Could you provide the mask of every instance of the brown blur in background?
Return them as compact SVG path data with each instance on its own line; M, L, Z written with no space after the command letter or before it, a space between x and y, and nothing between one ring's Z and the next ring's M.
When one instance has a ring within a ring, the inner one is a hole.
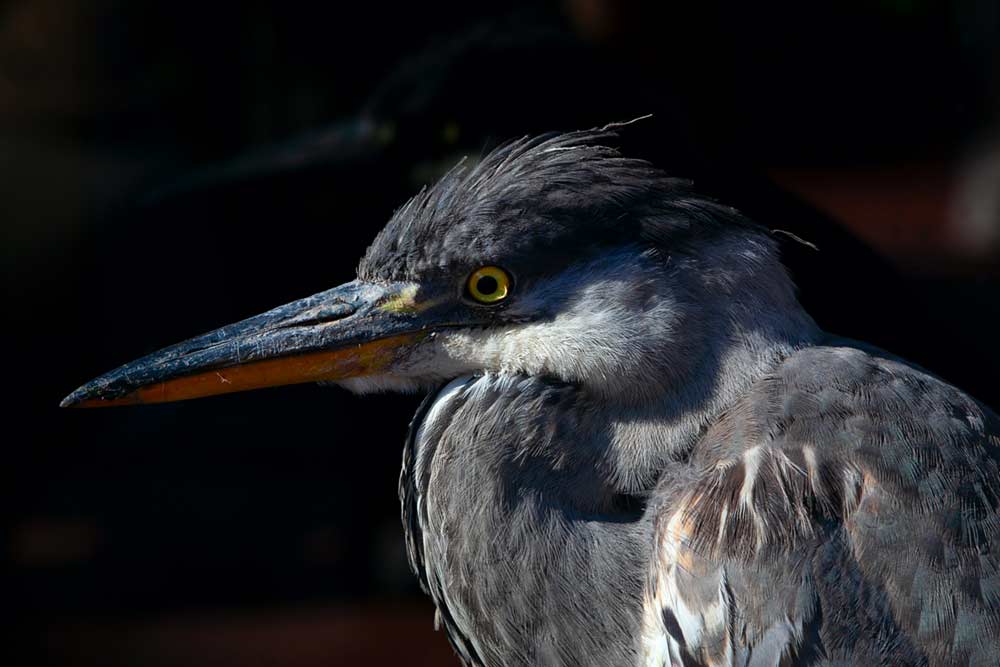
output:
M813 242L816 251L787 237L786 254L807 306L826 329L887 346L1000 408L1000 5L994 0L876 0L821 3L650 3L597 0L518 4L223 2L91 0L8 0L0 2L0 237L3 274L3 567L2 608L15 665L432 665L456 663L406 565L395 491L403 436L419 397L355 397L339 390L300 386L179 404L104 411L59 411L58 400L85 380L159 347L349 280L367 243L397 206L463 154L474 158L500 141L527 133L587 127L654 113L627 133L625 146L745 211L762 223Z

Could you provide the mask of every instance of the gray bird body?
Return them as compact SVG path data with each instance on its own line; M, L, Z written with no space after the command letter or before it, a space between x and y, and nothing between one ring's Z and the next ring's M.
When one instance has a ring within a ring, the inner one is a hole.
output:
M457 652L467 665L709 666L1000 665L1000 420L984 406L927 372L859 343L822 332L799 304L772 233L640 160L628 159L609 146L618 130L611 128L512 141L471 166L461 165L397 211L358 267L358 280L150 355L88 383L66 398L64 406L155 402L306 380L332 381L354 391L429 391L406 440L400 490L409 558ZM487 268L491 277L482 286L496 298L477 297L472 280Z
M997 519L996 417L957 390L904 363L853 344L824 338L781 359L703 429L649 489L623 489L614 473L617 442L606 427L615 417L573 388L526 377L482 376L458 379L433 397L415 423L406 451L401 489L412 562L434 599L457 651L469 665L998 665L1000 582ZM657 425L643 424L647 438L657 439Z

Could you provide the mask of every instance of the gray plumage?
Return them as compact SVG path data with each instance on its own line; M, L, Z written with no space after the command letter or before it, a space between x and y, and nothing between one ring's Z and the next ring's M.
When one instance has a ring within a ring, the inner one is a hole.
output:
M410 559L458 653L469 665L1000 665L1000 546L997 417L955 388L879 350L824 334L800 309L769 234L675 180L603 146L608 131L520 141L501 149L473 168L460 168L399 211L362 262L361 277L421 280L440 275L462 276L481 263L511 267L518 291L489 328L471 334L460 355L446 345L413 368L412 377L446 357L465 374L428 397L410 428L400 489ZM591 321L585 345L559 350L559 328L572 333L580 320ZM547 337L558 342L539 355L519 347L548 345ZM466 347L493 350L476 358ZM613 323L599 315L614 309Z

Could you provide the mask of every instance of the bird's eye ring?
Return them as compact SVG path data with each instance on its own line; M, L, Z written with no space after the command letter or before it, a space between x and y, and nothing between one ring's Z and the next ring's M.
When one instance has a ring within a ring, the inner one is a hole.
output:
M501 268L494 266L485 266L473 272L467 280L466 286L469 296L479 303L490 305L501 302L508 296L511 282L509 274Z

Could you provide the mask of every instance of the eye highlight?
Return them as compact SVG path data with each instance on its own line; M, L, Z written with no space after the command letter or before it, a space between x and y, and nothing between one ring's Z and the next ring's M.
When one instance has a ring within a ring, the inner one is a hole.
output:
M484 304L494 304L503 300L508 296L510 285L510 276L501 268L494 266L485 266L473 272L469 277L466 285L469 295L478 302Z

